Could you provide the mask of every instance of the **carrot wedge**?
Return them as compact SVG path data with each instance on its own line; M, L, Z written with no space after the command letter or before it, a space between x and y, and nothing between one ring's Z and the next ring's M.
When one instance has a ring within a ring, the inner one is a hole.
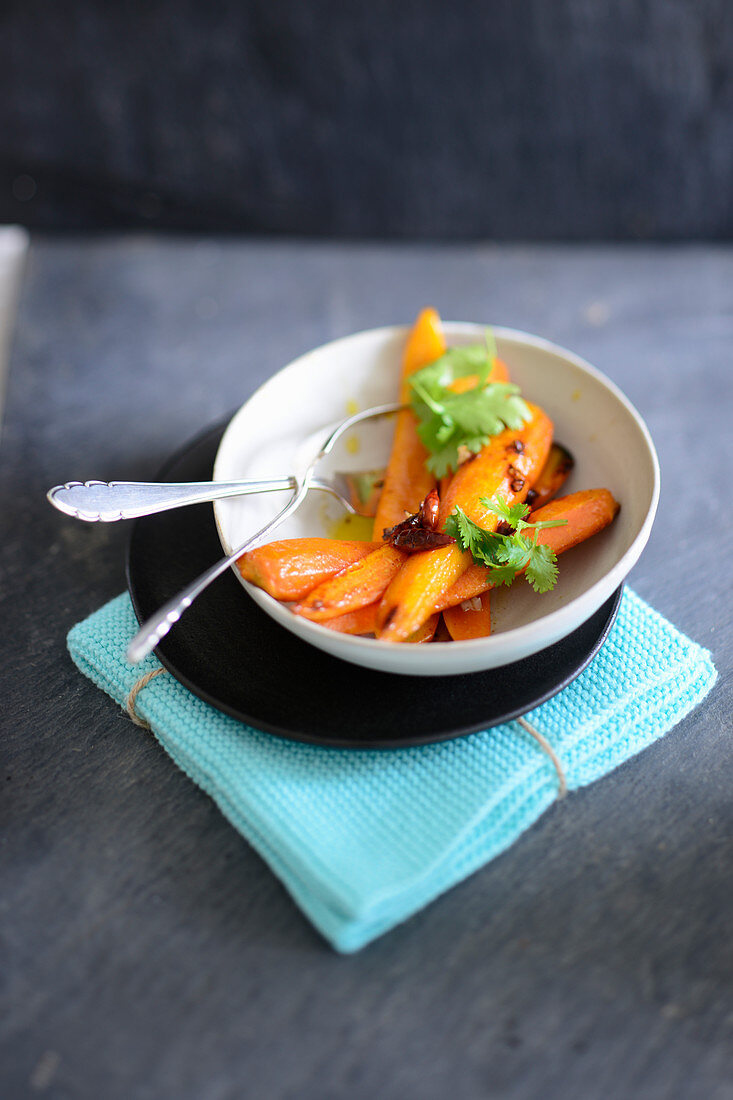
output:
M544 529L539 532L538 542L548 546L559 555L579 544L602 530L612 522L619 510L619 505L607 488L581 491L556 499L531 515L533 522L566 519L567 523L562 526ZM471 600L491 588L489 571L483 566L474 564L433 604L433 613Z
M407 555L388 544L382 544L330 579L314 587L292 610L312 621L322 622L369 605L379 599L404 562Z
M237 562L237 567L243 578L261 588L277 599L289 601L301 599L317 585L367 556L373 549L381 544L358 541L317 538L302 538L276 541L256 548L244 554Z
M435 486L435 478L426 468L427 451L418 436L415 415L407 408L398 413L392 449L376 511L374 531L378 536L386 529L402 521L406 515L417 511L422 501ZM390 546L381 545L363 561L361 568L347 571L337 584L326 583L310 593L309 598L293 608L297 613L315 621L323 622L366 606L380 598L389 582L405 559L405 555ZM428 307L419 314L408 336L403 355L400 385L400 400L408 402L410 394L408 379L411 374L432 362L445 352L446 346L438 312Z
M443 618L451 637L455 641L466 640L489 636L491 632L490 594L488 588L480 594L468 600L447 608L443 612Z
M378 606L378 600L371 604L335 617L322 624L329 629L343 633L355 635L373 634L376 628L376 617Z
M402 521L406 515L416 512L420 503L435 486L435 477L426 467L427 451L417 435L417 421L411 409L404 409L397 414L393 444L375 517L374 532L378 537L386 529ZM410 398L409 376L441 356L446 348L439 315L434 309L426 308L419 314L409 334L403 355L399 399L406 404Z
M557 555L566 551L607 527L619 512L620 506L609 490L602 488L575 492L565 497L555 499L533 513L530 518L533 523L562 519L567 519L566 525L541 530L538 535L538 542L548 545Z
M376 628L376 618L378 606L378 601L372 604L336 617L322 624L329 629L353 635L373 634ZM432 616L407 641L411 643L420 644L433 640L441 616L437 613Z
M410 410L404 410L398 415L392 452L385 476L374 524L375 534L402 521L406 515L417 511L422 501L435 486L435 480L425 467L427 452L417 434L415 417ZM387 586L406 559L406 555L392 547L381 546L352 568L312 589L306 598L294 607L295 612L314 621L323 622L366 606L382 597ZM412 373L438 358L446 350L438 313L434 309L425 309L418 317L408 337L403 359L401 386L401 399L409 399L408 379ZM507 366L496 358L492 370L492 379L503 380L507 377Z
M552 437L552 422L539 407L529 404L531 419L519 431L507 429L491 439L475 458L463 464L456 473L441 504L440 528L457 505L473 520L490 532L496 529L499 519L480 502L499 493L509 505L523 501L546 460ZM392 641L404 641L430 616L437 601L472 564L472 556L457 545L413 554L391 582L380 604L378 637Z
M549 546L558 556L579 544L610 525L620 508L610 492L606 488L580 491L555 500L532 514L533 522L566 519L567 523L563 526L544 529L539 532L538 542ZM472 564L452 586L435 602L431 610L436 613L479 597L492 587L489 578L489 571L482 565ZM370 614L360 619L353 619L355 623L369 622L369 627L363 633L372 633L375 628L378 600L364 610ZM358 632L338 625L340 618L333 618L327 623L334 629L343 629L346 633ZM347 616L343 614L342 619L347 623Z
M440 614L434 614L427 619L406 641L413 644L422 644L432 641L435 634L441 618Z
M559 444L553 442L547 460L537 479L533 485L527 497L527 504L533 512L542 507L555 497L574 467L574 459L568 450Z

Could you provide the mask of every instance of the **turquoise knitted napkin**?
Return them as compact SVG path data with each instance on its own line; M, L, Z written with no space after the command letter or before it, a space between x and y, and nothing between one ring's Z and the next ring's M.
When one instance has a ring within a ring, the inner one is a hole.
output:
M227 818L260 853L316 927L338 951L353 952L391 928L510 846L556 798L559 781L553 763L516 721L449 742L395 751L330 749L284 741L240 723L201 701L166 673L152 680L138 695L136 706L168 753L184 772L214 799ZM628 589L609 638L588 669L563 692L525 717L548 739L563 763L569 790L588 784L622 763L668 731L708 693L718 676L706 651L688 639ZM138 627L127 595L121 595L72 629L67 640L73 660L85 674L122 705L140 675L159 666L154 656L138 667L127 664L123 652Z

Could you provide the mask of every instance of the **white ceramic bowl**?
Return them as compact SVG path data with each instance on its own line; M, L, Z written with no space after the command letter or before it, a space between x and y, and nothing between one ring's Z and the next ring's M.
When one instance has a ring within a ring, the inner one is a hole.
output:
M498 351L527 398L543 407L555 422L555 438L571 451L577 463L562 492L607 487L621 504L620 513L610 528L559 558L559 580L553 591L538 596L524 579L492 593L492 635L484 639L423 645L393 644L338 633L300 617L256 587L241 581L251 597L271 616L302 639L344 660L388 672L431 676L471 672L503 666L554 644L589 618L619 586L638 559L648 539L659 499L659 466L652 440L640 415L614 384L577 355L540 338L509 329L494 328ZM390 327L363 332L322 346L297 359L266 382L235 415L221 440L213 476L219 480L290 473L298 444L312 432L355 411L395 399L406 328ZM213 507L222 544L228 553L271 518L286 502L281 492L219 501ZM386 464L393 425L389 421L361 427L327 461L333 470L377 468ZM296 514L273 535L274 539L331 534L342 509L324 493L312 492ZM483 325L446 322L444 328L449 345L481 342Z

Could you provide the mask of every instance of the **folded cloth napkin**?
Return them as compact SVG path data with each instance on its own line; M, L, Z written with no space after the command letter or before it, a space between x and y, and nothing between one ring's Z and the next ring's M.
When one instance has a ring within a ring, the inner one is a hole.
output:
M556 798L559 778L551 759L517 721L440 744L391 751L330 749L282 740L230 718L199 699L166 673L151 680L137 696L137 712L147 721L160 743L187 775L214 799L223 813L265 859L309 918L338 951L353 952L388 930L510 846ZM707 694L718 676L708 653L683 635L627 588L616 621L605 644L588 669L564 691L526 716L560 756L569 790L593 782L667 732ZM72 629L67 640L72 658L85 674L122 705L142 674L160 666L153 656L137 667L128 664L123 654L138 626L127 595L121 595Z

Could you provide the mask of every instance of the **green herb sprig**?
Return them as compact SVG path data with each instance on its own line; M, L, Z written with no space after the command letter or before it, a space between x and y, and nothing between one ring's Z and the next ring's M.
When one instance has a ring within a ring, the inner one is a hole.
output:
M435 361L412 375L409 382L413 392L410 404L418 419L418 434L429 453L428 468L439 478L458 468L460 461L459 449L464 448L472 454L478 453L491 437L508 428L519 430L531 417L530 410L521 397L519 387L513 384L489 382L488 378L496 356L495 342L491 330L486 331L485 344L450 348ZM457 394L448 388L456 379L475 374L479 377L477 387Z
M491 498L481 498L481 504L514 530L509 534L488 532L473 521L457 506L444 525L444 533L453 536L462 548L471 552L475 562L489 568L491 581L494 586L512 583L518 573L525 569L525 576L536 592L541 593L551 590L556 583L558 574L556 554L548 546L538 543L539 530L567 524L567 520L549 520L529 524L524 518L529 512L528 506L522 502L511 506L498 494Z

